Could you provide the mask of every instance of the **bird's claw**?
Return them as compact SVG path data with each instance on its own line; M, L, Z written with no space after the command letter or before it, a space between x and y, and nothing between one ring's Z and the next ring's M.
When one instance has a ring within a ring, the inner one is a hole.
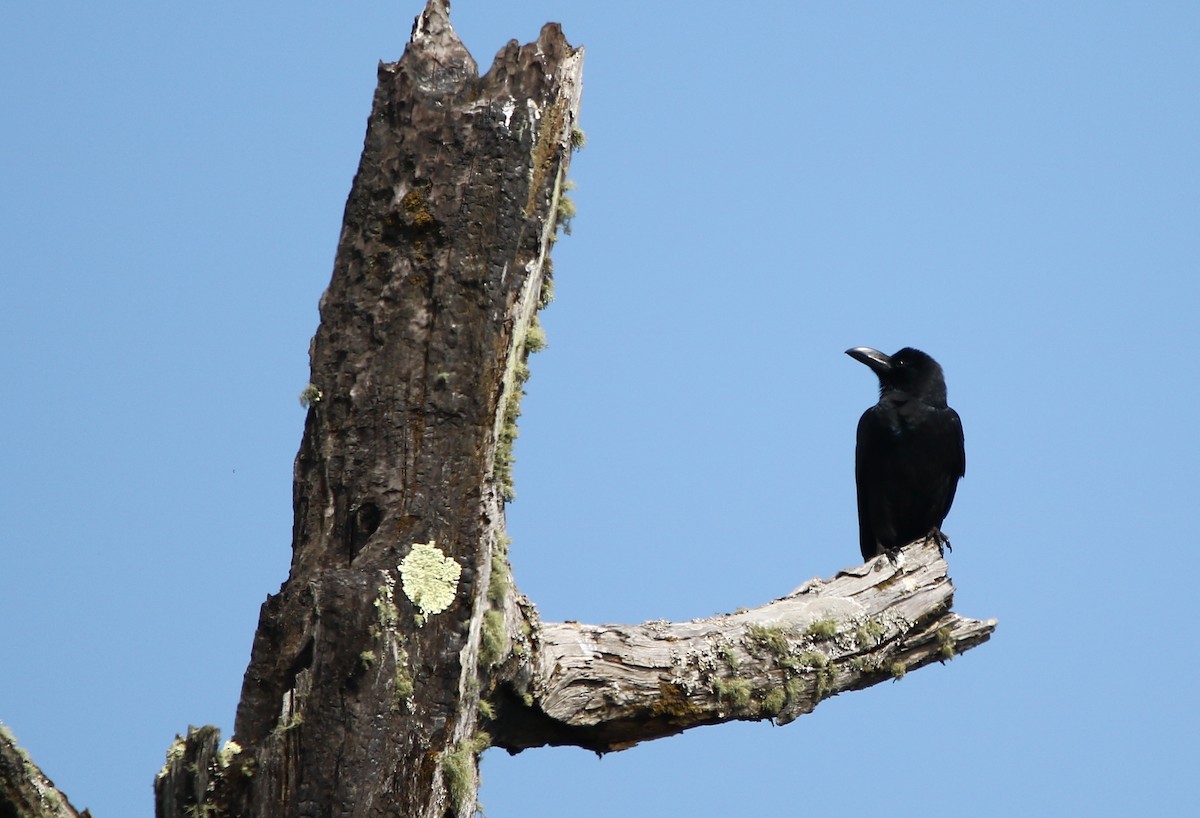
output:
M950 540L938 527L934 527L927 536L927 539L931 539L937 544L939 551L939 555L944 557L946 551L953 551Z

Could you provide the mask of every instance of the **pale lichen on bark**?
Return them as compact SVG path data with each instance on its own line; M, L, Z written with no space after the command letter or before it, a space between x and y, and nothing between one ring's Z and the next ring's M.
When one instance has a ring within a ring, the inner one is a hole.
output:
M812 580L786 596L756 609L687 622L654 621L637 625L591 625L573 622L543 624L530 619L532 654L508 669L512 682L507 695L498 697L501 714L491 728L496 744L513 752L544 744L571 744L606 753L697 726L733 720L769 720L785 725L833 695L887 681L935 661L944 661L988 640L997 622L967 619L950 612L953 596L947 565L935 542L920 542L905 548L905 559L895 562L882 557L826 580Z
M877 561L807 585L761 608L693 622L598 626L541 622L533 604L516 590L508 562L503 508L512 495L512 449L529 354L546 343L535 315L549 301L550 251L569 210L563 206L570 155L583 142L578 123L583 53L549 23L533 44L506 44L483 77L453 30L446 0L428 0L401 60L382 64L360 165L349 196L331 283L321 302L321 325L313 341L304 438L296 460L292 565L286 584L264 604L234 728L239 752L221 755L213 728L190 732L156 784L160 818L209 810L209 815L401 814L431 818L475 813L479 754L489 745L516 752L530 746L571 744L605 753L696 726L738 719L789 722L831 695L883 681L986 641L995 624L956 617L944 559L927 545L910 546L904 564Z
M4 724L0 723L0 815L22 818L90 818L88 810L78 811L21 747L13 734Z

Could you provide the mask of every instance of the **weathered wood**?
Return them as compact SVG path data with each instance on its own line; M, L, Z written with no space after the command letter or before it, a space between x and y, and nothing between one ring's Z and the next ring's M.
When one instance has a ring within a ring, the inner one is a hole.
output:
M217 813L217 804L223 801L216 794L216 783L239 748L231 742L222 752L218 728L207 726L200 728L189 727L186 738L177 736L167 754L167 760L155 780L155 815L188 814L190 805L207 804L209 813ZM192 809L191 814L205 811Z
M245 816L474 815L478 752L487 741L478 731L479 643L494 553L505 529L503 511L528 334L542 296L581 94L582 51L569 46L556 23L547 25L532 44L508 43L483 77L451 27L446 0L429 0L398 63L381 64L361 161L349 196L331 283L321 302L321 325L312 343L308 417L295 466L293 556L288 582L263 607L234 728L240 750L212 780L201 804L190 794L159 793L160 818L208 807ZM168 768L160 787L184 780Z
M503 505L511 495L511 449L529 352L540 344L535 312L548 301L549 251L569 210L561 194L577 131L583 55L550 23L531 45L507 44L483 77L450 25L448 0L429 0L398 63L382 64L358 173L347 202L334 270L312 346L305 432L295 464L293 554L288 580L263 606L231 741L222 744L216 727L191 728L173 744L155 783L157 818L384 816L440 818L476 813L479 753L490 744L515 752L532 746L571 744L606 753L697 726L735 720L791 721L831 696L894 678L987 641L997 623L963 618L951 612L953 589L936 543L913 543L896 563L882 557L755 609L702 620L603 626L540 622L535 607L514 588L507 560ZM78 813L0 727L0 818L82 818Z
M540 622L535 607L515 590L507 563L503 504L511 495L511 448L529 351L538 345L536 310L545 303L549 252L561 221L563 184L576 136L583 56L550 24L531 45L507 44L483 77L450 26L447 0L430 0L400 61L382 65L361 161L348 201L334 269L311 350L310 408L295 468L293 554L289 579L263 606L231 743L219 748L215 729L193 730L173 747L155 788L158 818L193 816L469 816L477 809L478 755L489 744L513 751L548 744L571 744L606 752L701 725L740 719L792 720L831 695L893 678L986 641L995 625L950 614L953 589L935 545L913 545L900 565L879 559L754 610L685 623L602 626Z
M528 641L510 672L516 681L496 691L497 719L488 727L497 745L512 751L545 744L571 744L602 752L626 748L642 741L675 734L691 727L734 720L772 719L781 725L811 711L824 698L896 678L934 661L944 661L987 640L997 623L966 619L950 612L954 590L937 544L921 542L905 549L896 564L882 557L823 581L815 579L783 598L756 609L682 623L660 621L634 625L590 625L573 622L540 624L531 618Z
M67 798L37 766L18 744L14 736L4 725L0 724L0 816L7 818L91 818L88 810L78 811L72 806Z

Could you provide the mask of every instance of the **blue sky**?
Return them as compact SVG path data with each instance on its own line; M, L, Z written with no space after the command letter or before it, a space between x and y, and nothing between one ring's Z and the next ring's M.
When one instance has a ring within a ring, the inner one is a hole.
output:
M968 471L947 524L959 613L1001 620L993 641L947 665L829 701L796 723L713 726L602 758L569 748L484 754L482 798L488 817L880 813L897 816L1182 814L1192 808L1200 679L1189 567L1195 551L1200 263L1200 7L1192 3L996 3L456 2L452 21L483 67L510 37L528 42L549 19L586 48L582 124L590 140L571 168L579 216L555 251L557 300L543 316L551 347L534 359L517 450L517 501L508 509L516 580L549 620L616 621L695 617L760 604L856 561L853 426L876 392L872 374L842 353L850 346L922 347L941 361L966 430ZM370 106L377 61L399 57L421 2L326 4L23 3L0 8L0 346L7 351L0 416L7 467L0 478L0 717L75 804L102 818L152 815L151 782L175 733L206 722L230 729L260 604L287 576L292 462L301 435L308 352Z

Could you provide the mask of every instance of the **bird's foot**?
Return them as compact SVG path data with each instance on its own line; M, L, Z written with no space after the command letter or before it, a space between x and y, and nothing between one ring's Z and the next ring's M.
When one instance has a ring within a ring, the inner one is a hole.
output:
M946 551L953 551L950 540L938 527L933 527L927 535L927 539L932 539L937 545L939 549L939 554L944 557Z

